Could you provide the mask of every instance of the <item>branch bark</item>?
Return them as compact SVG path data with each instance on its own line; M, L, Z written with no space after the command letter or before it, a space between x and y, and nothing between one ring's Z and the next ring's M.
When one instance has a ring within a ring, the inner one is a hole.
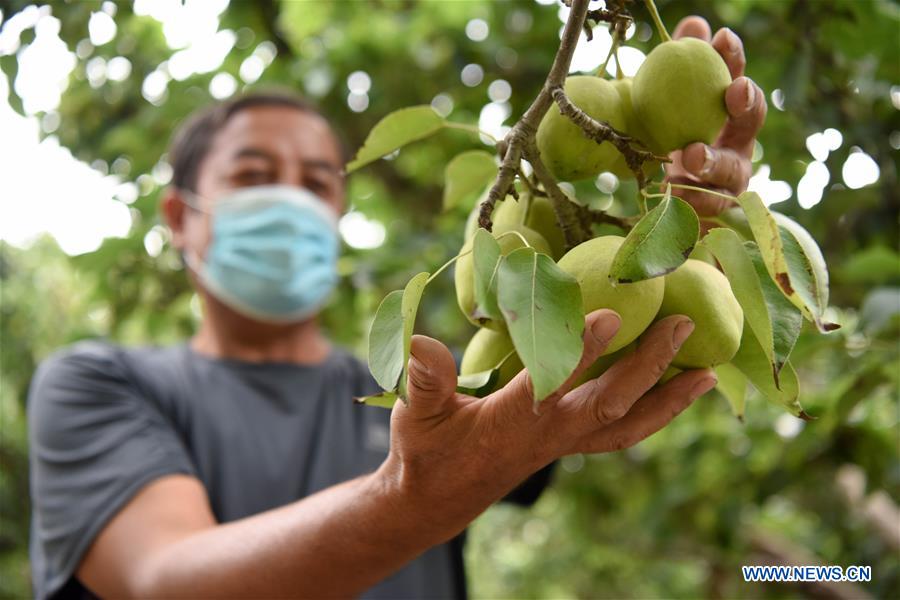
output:
M615 129L607 123L597 121L572 103L561 86L552 90L552 95L562 114L566 116L590 138L599 144L607 141L614 145L625 158L627 164L636 177L640 189L645 188L646 181L643 171L643 164L648 161L670 162L667 157L656 155L652 152L635 146L642 145L639 141Z
M589 0L572 0L570 13L563 31L561 42L552 66L541 90L530 106L509 132L504 140L506 147L502 153L503 157L497 179L489 192L488 196L481 205L479 213L479 225L491 231L492 227L491 216L496 202L504 198L513 186L515 176L519 169L519 163L525 152L534 141L538 125L553 102L552 91L562 86L568 73L574 51L587 15ZM566 238L567 245L574 246L582 240L568 237L579 227L567 223L563 228L563 232L570 231ZM557 211L557 217L561 224L565 220L561 214ZM547 189L549 195L554 199L554 191ZM572 211L563 209L563 213L570 216ZM545 184L539 175L538 180ZM555 209L558 203L554 200ZM570 201L563 195L567 203Z

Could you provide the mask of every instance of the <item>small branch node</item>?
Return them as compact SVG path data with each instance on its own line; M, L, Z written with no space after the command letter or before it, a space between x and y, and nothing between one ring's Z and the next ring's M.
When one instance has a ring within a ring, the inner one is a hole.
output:
M634 174L640 189L644 188L646 184L643 168L644 163L649 161L670 162L667 157L657 155L648 150L644 149L640 141L613 128L609 123L597 121L572 103L561 86L554 88L551 92L552 97L563 115L567 117L584 132L586 136L599 144L607 141L616 147L619 152L623 155L628 166Z

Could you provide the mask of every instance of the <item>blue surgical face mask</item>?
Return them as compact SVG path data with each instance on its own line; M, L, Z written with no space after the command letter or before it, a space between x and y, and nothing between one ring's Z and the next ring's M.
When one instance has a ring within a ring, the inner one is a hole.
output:
M203 261L194 253L185 253L185 260L206 290L231 309L250 318L265 322L287 323L300 321L316 313L328 299L338 280L336 265L339 247L336 216L319 197L306 189L284 185L265 185L238 189L205 205L212 211L202 208L198 196L190 191L181 191L187 205L212 215L212 238Z

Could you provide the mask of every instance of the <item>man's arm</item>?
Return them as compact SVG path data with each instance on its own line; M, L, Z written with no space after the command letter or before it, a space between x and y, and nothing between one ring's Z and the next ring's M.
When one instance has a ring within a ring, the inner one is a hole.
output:
M376 473L340 484L292 504L221 526L215 522L202 484L193 477L179 475L162 478L145 487L106 526L90 548L77 571L78 580L101 597L184 598L215 597L350 596L372 586L429 547L445 541L452 534L411 515L411 509L402 505L402 497L390 490L381 474Z
M656 431L716 382L708 370L686 371L658 389L653 387L693 325L684 317L669 317L652 326L635 353L622 360L601 378L571 389L578 377L598 357L621 324L614 312L600 309L587 318L582 363L564 387L545 403L542 416L533 414L530 382L524 369L510 384L484 399L456 394L456 366L448 349L434 339L414 336L409 371L409 407L398 402L392 414L392 446L387 461L374 473L324 490L295 503L227 524L216 524L201 484L191 476L165 476L142 489L102 530L79 565L77 576L91 590L103 597L199 597L352 596L380 581L429 548L451 538L529 475L558 457L575 452L616 450L633 444Z

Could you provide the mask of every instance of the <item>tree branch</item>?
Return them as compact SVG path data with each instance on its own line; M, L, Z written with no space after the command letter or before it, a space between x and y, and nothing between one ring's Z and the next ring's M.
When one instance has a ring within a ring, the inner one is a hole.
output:
M590 207L579 205L578 206L581 211L581 218L591 223L602 223L611 224L621 228L627 231L631 229L636 221L636 218L624 218L611 215L604 211L590 208Z
M571 102L560 85L552 91L552 95L563 115L567 117L584 132L586 136L592 139L599 144L607 141L614 145L625 158L627 164L634 174L641 190L646 184L643 168L644 162L653 160L661 162L669 162L668 157L656 155L650 151L634 147L642 145L638 140L616 130L607 123L595 120Z
M512 187L515 176L519 169L519 163L526 147L533 143L539 123L553 102L552 89L561 88L568 73L574 51L587 14L589 0L571 0L571 10L562 35L560 46L555 56L553 64L541 90L530 106L509 132L504 140L506 146L498 176L487 197L480 207L479 218L479 225L491 231L492 227L491 216L496 202L505 197ZM557 218L562 222L561 215L557 212ZM548 190L552 197L553 193Z
M558 223L564 234L567 250L572 248L592 237L590 224L580 217L580 209L584 207L573 202L559 187L555 179L549 172L543 163L533 140L525 150L525 157L532 166L536 177L548 194L556 215Z

